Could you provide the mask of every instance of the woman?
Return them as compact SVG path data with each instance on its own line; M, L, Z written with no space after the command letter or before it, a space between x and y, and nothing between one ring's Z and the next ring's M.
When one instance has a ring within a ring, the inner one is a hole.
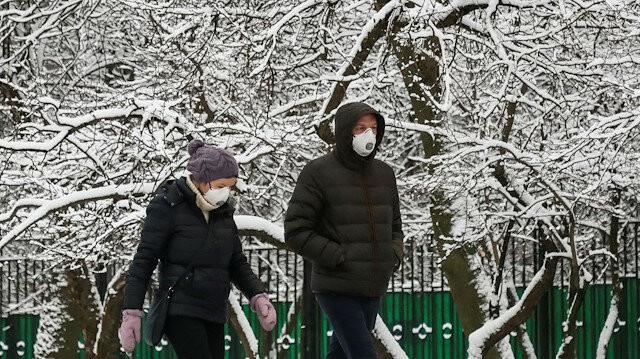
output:
M123 318L119 333L121 345L125 352L130 353L139 341L143 302L150 278L160 259L160 288L167 288L174 284L193 261L193 268L180 283L171 298L165 328L165 333L180 359L224 358L224 325L226 321L225 308L232 281L249 300L252 310L257 311L261 326L268 331L272 330L276 321L276 313L265 292L264 286L252 271L242 250L233 216L234 208L228 201L231 187L237 183L238 166L233 156L225 150L208 145L200 140L192 140L187 148L190 155L187 168L191 175L164 183L147 208L147 215L138 248L128 271L125 288ZM207 245L205 241L214 241Z

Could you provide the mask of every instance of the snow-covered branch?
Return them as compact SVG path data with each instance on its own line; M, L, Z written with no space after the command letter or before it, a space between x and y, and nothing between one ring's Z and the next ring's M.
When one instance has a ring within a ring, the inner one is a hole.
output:
M147 195L154 192L159 183L142 183L140 184L112 185L81 191L74 192L63 196L40 204L35 210L31 211L27 217L0 239L0 248L4 247L12 240L18 236L31 226L41 220L53 211L58 211L67 207L84 203L88 201L95 201L103 199L116 199L127 198L133 196Z
M267 243L272 245L277 248L291 250L288 245L284 241L284 228L263 218L247 215L235 215L234 219L238 228L240 235L254 236Z
M558 258L546 258L543 266L537 273L528 285L520 299L517 303L497 318L488 321L480 328L476 330L469 335L469 345L468 352L469 358L483 358L487 350L520 325L526 321L535 308L541 297L546 294L552 285L558 262Z

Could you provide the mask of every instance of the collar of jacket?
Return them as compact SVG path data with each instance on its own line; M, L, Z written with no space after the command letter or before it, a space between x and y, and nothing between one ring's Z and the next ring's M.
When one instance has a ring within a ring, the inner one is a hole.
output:
M192 180L190 175L188 175L184 177L185 181L190 190L196 194L195 201L196 199L196 204L202 211L207 213L217 208L218 208L208 202L200 192L196 185Z
M385 121L383 116L377 111L365 103L355 102L341 106L336 113L335 118L335 131L336 145L333 152L340 162L346 167L353 170L362 170L370 165L376 154L383 137L385 129ZM372 153L368 157L363 157L357 154L353 149L352 143L353 139L352 131L360 117L367 114L376 116L377 123L376 144Z
M194 209L198 212L202 212L196 203L196 194L188 187L185 176L180 178L166 181L160 188L160 189L165 191L164 198L172 207L184 201L186 202ZM233 215L235 208L233 199L230 197L226 203L218 208L210 211L210 215Z

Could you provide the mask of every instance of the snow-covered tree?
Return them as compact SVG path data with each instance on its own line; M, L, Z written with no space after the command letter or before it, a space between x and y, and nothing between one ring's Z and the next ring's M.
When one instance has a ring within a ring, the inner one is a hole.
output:
M505 335L516 330L524 347L532 348L522 325L552 285L568 285L570 305L558 358L573 358L577 314L590 281L587 258L610 264L614 274L618 260L617 234L637 215L640 132L638 35L640 7L636 2L615 0L517 1L420 1L416 0L326 1L208 1L72 0L52 2L33 0L0 4L0 26L3 30L0 70L0 160L0 250L50 261L60 270L50 275L53 290L45 294L64 304L65 294L85 288L95 299L82 325L98 358L101 338L114 338L123 278L116 275L103 299L95 294L93 275L113 265L121 274L137 244L138 231L149 197L164 180L182 174L187 158L185 147L191 135L233 150L242 168L238 191L240 213L252 216L244 228L248 247L263 242L287 249L258 219L280 224L299 169L310 159L326 152L332 143L331 116L344 101L368 101L386 116L389 128L380 156L394 167L399 181L408 242L437 243L431 250L439 257L465 331L470 336L470 357L508 358L513 355ZM514 237L529 239L546 252L545 261L530 283L520 283L503 273L506 251ZM609 319L599 340L604 349L610 337L620 288L615 284ZM384 333L378 333L382 351L399 355ZM568 283L560 283L555 274L565 269L570 275ZM515 295L515 286L527 288L523 297ZM604 232L608 241L597 241Z

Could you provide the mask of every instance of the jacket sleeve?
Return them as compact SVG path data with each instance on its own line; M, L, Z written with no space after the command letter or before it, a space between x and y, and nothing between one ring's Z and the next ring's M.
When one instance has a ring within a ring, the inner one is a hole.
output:
M174 225L170 207L159 194L151 201L146 210L146 217L141 235L141 240L128 271L126 277L126 282L124 292L124 301L123 305L124 309L142 309L145 294L152 274L165 247L166 241L172 234Z
M242 245L237 233L237 226L234 242L234 247L229 269L230 277L231 280L234 284L249 300L258 294L263 293L266 291L263 284L257 276L252 270L248 261L242 250Z
M397 186L397 182L395 176L392 171L393 181L393 191L394 195L393 200L393 210L392 233L393 247L396 257L398 267L402 262L404 254L404 245L403 241L404 237L404 234L402 230L402 222L400 210L400 203L398 191Z
M317 233L316 226L321 214L324 203L324 195L314 176L311 165L307 164L300 174L286 213L284 222L285 236L285 242L294 249L297 253L310 260L332 268L336 267L345 260L344 251L338 243Z

